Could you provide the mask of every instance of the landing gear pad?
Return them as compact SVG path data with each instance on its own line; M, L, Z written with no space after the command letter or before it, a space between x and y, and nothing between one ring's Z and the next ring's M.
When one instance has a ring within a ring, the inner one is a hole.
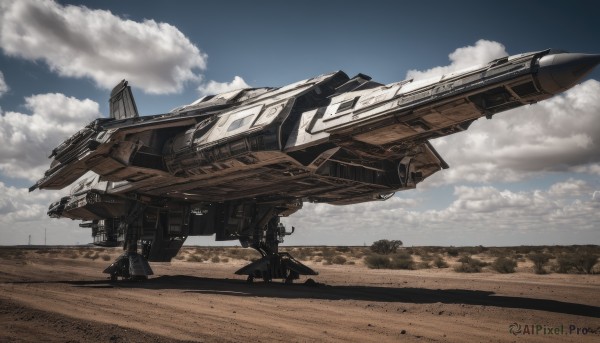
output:
M149 275L153 275L153 272L147 260L140 254L133 252L127 252L118 257L119 258L103 271L103 273L110 274L111 280L116 281L120 276L122 279L133 280L145 280Z
M286 283L290 283L299 278L300 275L318 275L317 272L292 257L289 253L283 252L264 256L260 259L245 266L234 273L238 275L248 275L248 282L253 282L255 278L261 278L265 282L269 282L273 279L284 279Z

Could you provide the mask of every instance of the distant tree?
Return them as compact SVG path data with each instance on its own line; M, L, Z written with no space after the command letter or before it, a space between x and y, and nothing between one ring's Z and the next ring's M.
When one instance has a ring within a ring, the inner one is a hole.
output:
M590 251L580 250L573 253L563 255L558 257L557 261L558 265L557 271L560 273L568 273L572 271L575 271L579 273L583 273L592 274L594 267L598 261L599 256Z
M371 246L370 248L372 252L379 254L386 255L396 253L397 249L404 244L399 240L391 240L383 239L381 240L375 241Z

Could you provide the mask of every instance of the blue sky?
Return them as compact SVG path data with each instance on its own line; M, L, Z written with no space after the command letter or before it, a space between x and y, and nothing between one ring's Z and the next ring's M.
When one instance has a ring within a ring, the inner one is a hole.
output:
M555 48L576 52L600 53L597 18L600 8L598 1L507 1L493 5L476 1L421 1L413 4L394 1L349 2L345 1L314 1L292 2L271 1L155 2L140 1L28 2L0 1L0 109L2 124L0 136L0 244L23 244L31 234L33 243L43 243L43 228L48 227L48 244L68 244L90 242L89 232L69 220L53 220L44 216L47 206L58 194L40 191L29 194L25 191L50 163L44 156L58 143L95 117L107 114L109 89L123 78L129 79L141 114L163 113L182 104L191 103L204 93L244 86L280 86L334 70L369 74L374 80L389 84L418 74L452 70L470 61L485 62L492 56ZM342 207L310 204L284 222L297 228L296 234L287 239L287 244L368 244L380 238L401 239L408 245L447 245L600 244L600 221L596 214L600 207L600 81L600 67L579 86L552 100L500 115L492 120L478 120L468 132L432 142L451 166L420 185L417 190L399 193L389 201ZM209 240L192 240L204 244Z

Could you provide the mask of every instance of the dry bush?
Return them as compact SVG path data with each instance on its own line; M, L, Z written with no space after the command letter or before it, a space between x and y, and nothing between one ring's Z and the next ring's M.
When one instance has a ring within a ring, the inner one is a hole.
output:
M458 248L451 246L446 249L446 251L447 255L453 257L457 257L459 255L459 251Z
M354 248L350 248L352 249L345 255L347 256L358 259L362 259L363 257L367 255L368 249L369 248L355 247Z
M203 256L193 255L189 255L186 259L186 261L191 262L202 262L205 260L201 257Z
M322 262L323 260L323 258L319 256L318 256L314 258L314 262Z
M437 268L448 268L449 266L447 262L440 256L439 255L434 258L433 263Z
M514 273L517 265L517 262L512 259L504 257L499 257L492 263L491 268L500 273Z
M336 264L343 265L347 260L346 258L340 255L336 255L331 259L331 263Z
M431 267L430 263L426 261L421 261L423 262L419 262L416 266L416 269L430 269Z
M421 260L421 261L425 262L429 262L433 261L434 257L427 252L422 252L420 256Z
M229 258L221 258L221 262L226 263L230 262L229 261Z
M219 263L220 261L220 259L218 255L216 255L212 257L211 260L212 263Z
M366 264L368 268L375 269L391 269L391 261L389 257L390 256L376 254L372 254L365 257L365 264Z
M488 265L488 264L480 260L467 255L465 255L457 261L462 263L454 268L455 272L472 273L476 273L481 272L482 268Z
M412 255L411 255L407 253L397 253L399 254L392 255L392 266L391 264L392 269L404 269L411 270L415 269L415 263L413 260Z
M335 251L334 249L325 247L322 251L322 255L324 258L328 258L330 260L335 255Z
M411 270L415 269L415 263L413 260L411 255L405 252L391 255L373 254L369 255L365 257L365 263L369 268L374 269L402 269Z
M552 255L540 252L534 252L536 253L531 253L528 255L528 259L529 259L533 262L534 266L534 272L537 274L546 274L547 272L544 268L544 267L552 257Z
M111 259L110 255L106 254L102 254L104 255L101 255L101 259L104 261L109 261Z
M349 247L345 246L339 246L334 249L338 252L345 253L351 252L350 251L351 249Z
M572 272L581 273L592 274L594 267L598 261L599 258L597 254L587 250L580 250L574 253L565 254L558 257L557 262L558 265L556 271L560 273L568 273Z
M300 248L294 253L294 257L301 261L305 261L310 259L311 256L310 249L306 248Z
M494 247L488 249L487 254L490 256L498 258L499 257L506 257L513 256L515 252L512 248L504 247Z

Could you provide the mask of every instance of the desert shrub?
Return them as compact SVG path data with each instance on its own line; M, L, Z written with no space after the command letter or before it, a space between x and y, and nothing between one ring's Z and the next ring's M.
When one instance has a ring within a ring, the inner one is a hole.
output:
M299 248L297 252L298 253L295 253L294 257L298 259L298 260L305 261L309 259L310 259L310 253L309 249L303 248Z
M358 258L362 258L367 255L371 253L370 251L370 247L365 247L363 248L359 248L354 251L353 252L352 256Z
M459 254L459 250L455 247L451 246L446 249L446 253L450 256L453 257L457 257Z
M562 273L568 273L574 271L581 273L593 274L593 269L597 262L599 257L595 254L589 251L576 251L578 252L563 255L558 257L557 262L558 265L557 272Z
M433 256L427 251L424 249L415 249L415 255L419 256L421 260L422 261L426 262L430 262L433 260Z
M481 272L482 267L488 266L488 264L480 260L467 255L464 255L458 261L462 263L453 269L457 272L472 273L476 273Z
M320 256L318 256L314 258L314 262L322 262L323 260L324 259Z
M478 246L462 247L462 251L470 255L474 255L483 253L489 250L489 248L488 248L481 245Z
M503 257L499 257L492 263L491 268L500 273L514 273L517 265L517 262L509 258Z
M331 259L331 263L335 264L339 264L341 265L345 263L347 261L346 258L340 255L336 255Z
M331 248L323 248L322 252L322 256L326 258L329 258L329 261L335 254L335 250Z
M433 264L438 268L446 268L448 267L448 263L440 256L436 256L433 261Z
M101 257L102 260L105 261L109 261L111 259L110 255L106 254L103 254Z
M392 259L390 268L393 269L405 269L410 270L415 269L415 263L411 255L407 253L400 253L398 254L392 255Z
M212 257L211 260L212 263L219 263L220 261L220 259L218 255L216 255Z
M545 274L547 273L544 267L548 262L552 256L548 254L540 252L534 252L536 253L531 253L528 255L528 259L529 259L533 262L534 266L534 272L537 274Z
M374 269L389 269L391 265L391 261L389 257L385 255L375 254L371 255L369 255L365 257L365 263L369 268Z
M344 253L350 252L351 249L349 247L345 246L339 246L334 249L339 252Z
M229 262L229 258L221 258L221 260L220 261L224 263L228 263Z
M391 240L383 239L381 240L376 241L371 245L370 250L373 252L377 254L384 255L396 253L397 249L403 244L402 241L398 240Z
M353 261L349 261L344 264L350 265L354 265L357 264Z
M422 261L417 264L416 269L430 269L431 267L431 265L426 261Z
M186 261L191 262L203 262L204 260L201 256L195 255L189 255L186 259Z

